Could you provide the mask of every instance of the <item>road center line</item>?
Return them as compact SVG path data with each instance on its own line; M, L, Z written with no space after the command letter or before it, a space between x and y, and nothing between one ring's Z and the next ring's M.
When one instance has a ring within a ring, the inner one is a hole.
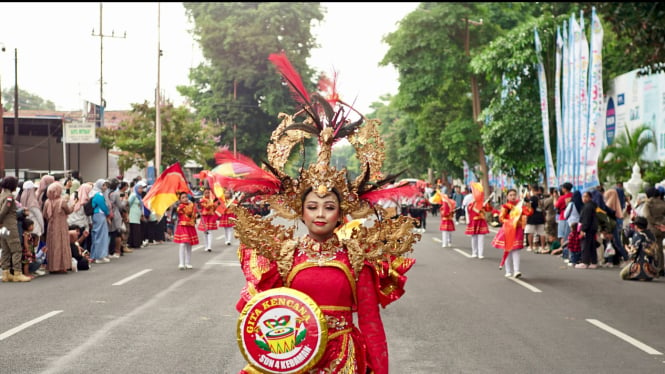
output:
M138 277L142 276L142 275L151 271L153 270L151 269L146 269L144 270L139 272L113 284L111 285L116 286L122 285Z
M42 321L58 314L62 312L62 310L57 310L48 313L44 315L22 324L1 334L0 335L0 341L1 341L25 329Z
M586 321L605 331L610 333L631 344L641 350L649 354L654 355L661 355L664 354L639 341L607 325L602 322L595 319L586 319Z

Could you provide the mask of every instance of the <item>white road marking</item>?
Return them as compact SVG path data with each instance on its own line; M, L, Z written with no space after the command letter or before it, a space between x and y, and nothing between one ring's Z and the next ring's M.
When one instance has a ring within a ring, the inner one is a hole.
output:
M153 270L151 269L146 269L144 270L139 272L113 284L111 285L115 286L122 285L130 281L143 275L144 274L149 272Z
M595 319L586 319L586 321L610 333L631 344L641 350L649 354L654 355L661 355L664 354L647 345L601 322Z
M240 263L236 261L209 261L204 264L209 265L218 265L230 267L240 267Z
M9 330L1 334L0 335L0 341L1 341L25 329L42 321L58 314L62 312L62 310L56 310L34 319L30 321L24 323L19 326Z
M525 282L518 278L510 277L506 279L508 279L513 281L530 290L535 293L540 293L543 292L539 289Z

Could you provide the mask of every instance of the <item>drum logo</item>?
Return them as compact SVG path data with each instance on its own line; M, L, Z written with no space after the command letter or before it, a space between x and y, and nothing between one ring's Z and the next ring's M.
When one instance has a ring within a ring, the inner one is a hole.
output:
M327 325L324 317L316 303L303 293L292 289L282 287L257 294L247 303L239 319L238 328L238 340L240 348L248 363L257 369L269 373L296 373L304 371L314 366L324 352L327 341Z

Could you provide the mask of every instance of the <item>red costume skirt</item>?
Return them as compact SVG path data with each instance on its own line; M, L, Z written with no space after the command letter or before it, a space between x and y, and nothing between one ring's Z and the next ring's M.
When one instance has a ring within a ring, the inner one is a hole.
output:
M455 227L454 222L452 219L448 218L442 218L440 224L439 230L442 231L455 231Z
M218 228L217 221L217 217L216 213L211 215L203 215L201 216L201 220L197 228L201 231L206 231L217 230Z
M196 229L192 226L186 226L178 225L175 231L173 241L176 243L188 243L194 245L199 243L198 235Z
M233 214L225 214L227 213L220 215L219 222L219 227L234 227L235 225L235 221L233 220L237 217Z
M524 228L520 227L517 227L516 230L514 242L510 250L520 249L524 248ZM505 231L502 227L492 241L491 245L496 248L505 250Z

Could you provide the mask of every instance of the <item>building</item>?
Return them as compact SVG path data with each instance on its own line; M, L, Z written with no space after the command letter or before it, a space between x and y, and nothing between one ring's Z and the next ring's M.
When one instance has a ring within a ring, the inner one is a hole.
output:
M92 122L85 125L80 112L71 112L36 110L19 110L18 124L15 124L14 112L3 112L2 124L3 130L0 142L0 174L5 175L18 175L18 180L36 179L48 173L59 179L66 175L74 175L86 181L94 181L100 178L114 177L120 174L117 165L117 156L101 148L93 133L86 139L71 136L71 124L83 124L92 130L99 125ZM106 111L104 115L104 126L116 126L129 116L129 111ZM73 141L63 143L63 130Z

